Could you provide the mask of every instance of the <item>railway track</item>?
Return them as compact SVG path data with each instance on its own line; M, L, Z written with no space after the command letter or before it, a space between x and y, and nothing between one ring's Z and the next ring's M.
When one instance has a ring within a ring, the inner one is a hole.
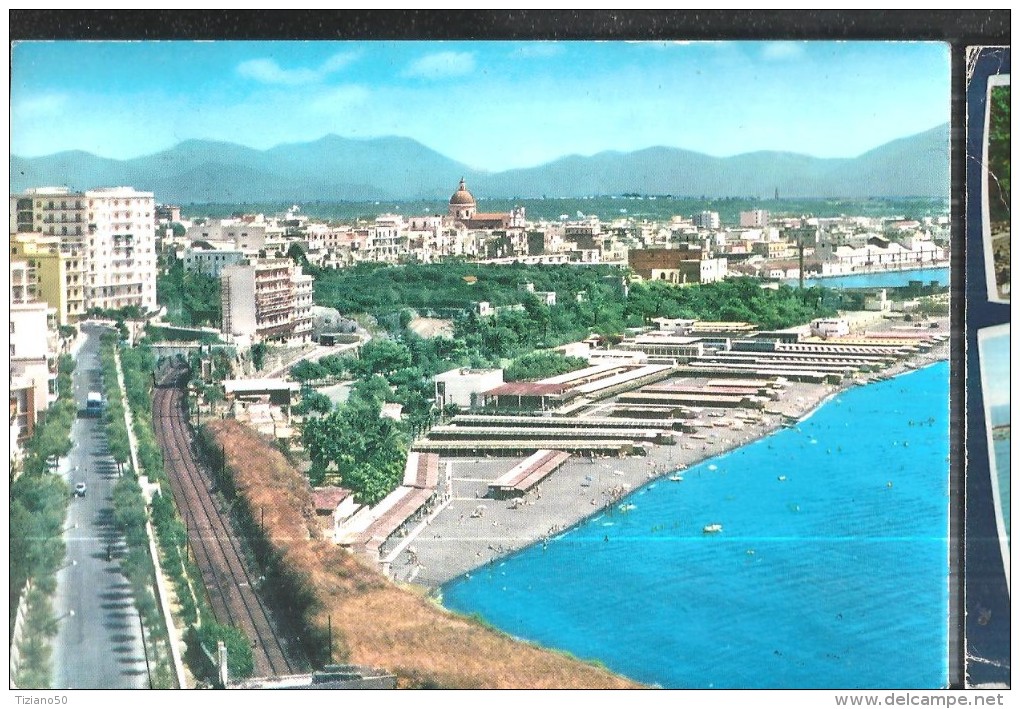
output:
M207 590L212 610L218 622L241 629L252 640L256 676L281 676L305 671L307 664L295 644L282 635L265 601L258 592L227 514L220 510L210 491L214 484L210 471L198 461L184 405L186 392L180 386L182 370L172 370L154 390L153 401L156 436L162 449L172 492L179 511L186 521L191 549Z

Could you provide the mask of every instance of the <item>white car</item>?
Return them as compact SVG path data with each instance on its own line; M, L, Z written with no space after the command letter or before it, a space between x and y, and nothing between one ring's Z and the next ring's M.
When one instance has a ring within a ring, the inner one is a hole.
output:
M74 487L74 493L73 493L75 497L86 497L87 488L86 483L82 482L77 482Z

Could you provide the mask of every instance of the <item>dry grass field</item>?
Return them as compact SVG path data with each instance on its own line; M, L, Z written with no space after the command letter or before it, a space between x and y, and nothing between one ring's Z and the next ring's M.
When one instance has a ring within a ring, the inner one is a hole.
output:
M638 684L567 655L515 640L477 621L447 611L415 589L399 587L362 560L320 538L307 483L279 451L253 431L230 419L210 422L204 431L208 448L223 451L227 471L237 495L240 517L246 520L261 551L271 559L267 575L280 597L287 599L291 620L309 654L320 664L328 660L328 626L332 627L333 659L378 667L396 673L399 687L482 688L628 688Z

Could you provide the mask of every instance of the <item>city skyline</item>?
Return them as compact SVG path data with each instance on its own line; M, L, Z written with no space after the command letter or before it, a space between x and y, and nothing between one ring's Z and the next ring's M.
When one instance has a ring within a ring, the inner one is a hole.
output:
M638 150L660 144L722 157L764 150L795 152L820 157L854 157L883 144L949 122L949 45L931 42L314 42L19 42L13 46L11 73L11 152L27 158L76 149L119 160L151 154L190 139L221 140L260 149L316 139L331 133L351 138L403 135L475 168L494 171L539 165L566 155Z

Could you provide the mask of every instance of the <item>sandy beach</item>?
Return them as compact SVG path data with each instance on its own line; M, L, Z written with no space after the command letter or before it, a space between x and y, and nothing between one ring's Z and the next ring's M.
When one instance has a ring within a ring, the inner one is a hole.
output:
M698 437L681 433L675 445L648 445L647 455L621 458L572 458L519 500L498 500L486 497L487 485L525 457L441 458L441 495L449 493L449 500L402 538L391 539L382 549L383 556L393 555L390 571L393 580L435 588L464 573L550 537L617 503L620 498L647 484L684 485L669 479L676 470L682 476L685 468L766 437L794 419L804 418L839 391L880 378L887 378L949 357L948 340L929 351L874 374L850 380L840 386L790 382L779 401L772 401L753 424L735 418L733 411L712 419L712 429L699 430ZM939 319L939 332L948 333L948 319Z

